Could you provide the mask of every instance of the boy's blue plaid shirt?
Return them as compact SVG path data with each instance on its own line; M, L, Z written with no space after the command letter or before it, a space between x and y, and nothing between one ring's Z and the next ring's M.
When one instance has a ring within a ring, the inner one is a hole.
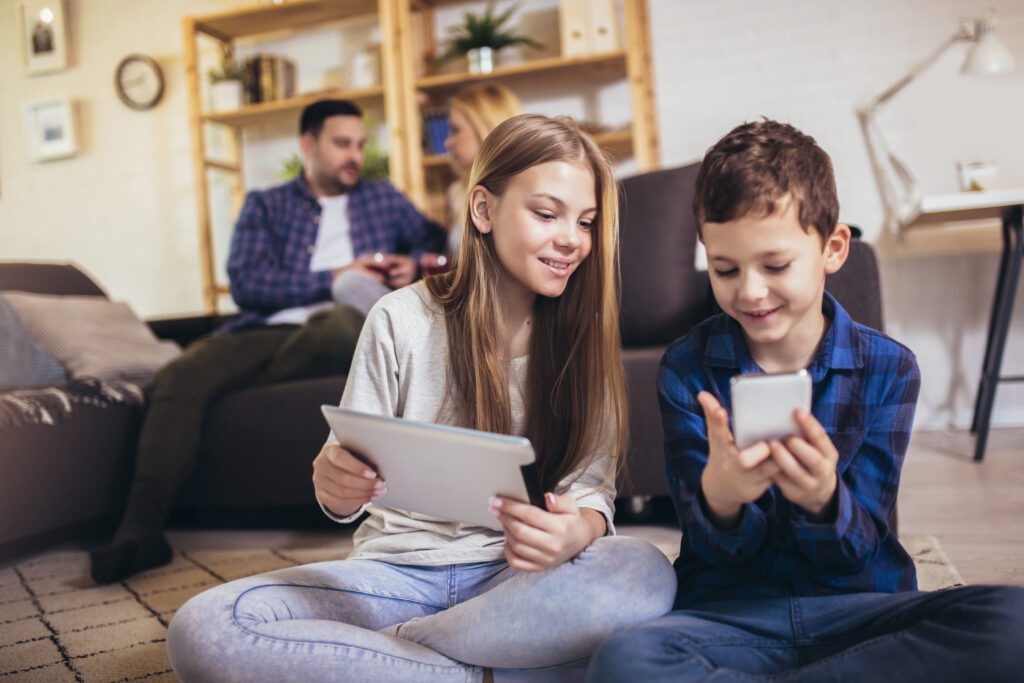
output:
M730 379L734 374L761 372L751 357L739 324L723 313L710 318L668 348L659 370L658 383L665 442L666 470L670 491L683 532L680 557L675 564L680 581L676 608L711 600L913 590L916 586L915 566L888 526L898 487L902 463L908 445L921 379L913 352L878 332L855 323L827 291L822 308L831 322L809 371L813 381L813 413L828 433L839 452L836 517L832 523L814 524L773 485L758 501L744 505L737 528L724 533L709 522L699 485L708 450L705 419L695 396L702 390L712 393L731 414Z
M220 332L263 323L270 314L280 310L330 300L333 277L331 270L309 271L319 229L321 206L301 175L293 181L266 190L249 192L233 232L227 269L233 298L242 311L240 315L222 327ZM445 238L443 231L417 211L410 201L389 183L362 180L349 192L348 213L353 252L356 257L373 252L408 254L418 261L422 252L442 250Z

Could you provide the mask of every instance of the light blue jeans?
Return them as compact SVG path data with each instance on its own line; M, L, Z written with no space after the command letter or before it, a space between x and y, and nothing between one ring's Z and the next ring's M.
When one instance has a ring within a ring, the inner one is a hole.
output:
M496 680L582 680L590 653L613 632L664 615L672 606L676 588L675 574L664 554L647 542L629 537L605 537L596 540L575 559L543 573L513 571L504 561L435 567L407 566L364 560L339 560L285 569L224 584L192 598L176 614L168 630L167 645L174 672L186 683L202 681L276 682L281 681L481 681L485 667L494 670Z

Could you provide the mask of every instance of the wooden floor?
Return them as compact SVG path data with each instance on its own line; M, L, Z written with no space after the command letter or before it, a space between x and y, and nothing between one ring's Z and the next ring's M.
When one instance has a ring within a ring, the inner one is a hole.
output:
M992 430L984 461L977 463L973 461L974 438L963 432L919 432L914 434L904 468L899 501L900 533L927 533L936 536L950 559L968 584L997 583L1024 585L1024 429Z

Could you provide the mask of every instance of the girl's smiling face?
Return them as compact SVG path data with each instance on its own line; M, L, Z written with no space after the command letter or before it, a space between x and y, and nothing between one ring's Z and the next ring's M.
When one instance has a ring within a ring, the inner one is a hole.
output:
M498 261L502 269L502 291L507 296L535 296L558 297L563 293L572 274L589 255L592 247L592 228L597 224L597 203L594 172L582 165L557 161L536 165L516 175L509 183L503 195L496 196L481 186L474 187L471 194L471 209L475 226L482 233L491 233Z

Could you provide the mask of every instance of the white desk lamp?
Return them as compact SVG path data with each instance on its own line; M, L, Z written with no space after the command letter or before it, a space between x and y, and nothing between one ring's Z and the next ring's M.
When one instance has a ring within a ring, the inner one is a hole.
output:
M976 18L962 21L958 30L923 60L913 66L909 72L863 106L856 110L867 145L872 165L882 197L887 228L899 230L914 218L919 209L921 199L916 179L906 166L891 150L876 119L881 107L927 69L949 48L957 43L972 43L961 69L961 75L999 75L1012 73L1017 69L1010 51L997 37L991 11Z

